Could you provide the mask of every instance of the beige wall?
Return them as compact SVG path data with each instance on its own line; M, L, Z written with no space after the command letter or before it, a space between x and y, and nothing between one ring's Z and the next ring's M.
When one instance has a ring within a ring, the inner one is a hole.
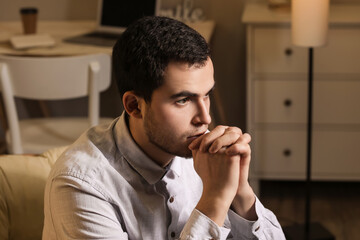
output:
M97 0L0 0L0 20L19 20L19 9L22 7L37 7L39 11L39 19L46 20L52 20L75 19L95 19L96 15Z
M207 18L215 20L216 24L215 32L211 43L212 47L213 60L215 65L215 76L217 84L217 88L225 114L226 122L216 122L224 124L235 125L245 129L245 101L246 97L245 72L246 68L245 55L245 27L241 22L242 14L246 0L194 0L195 7L202 7ZM23 6L37 6L40 12L39 19L95 19L97 0L0 0L0 20L15 20L19 18L18 9ZM181 2L181 0L162 0L164 8L169 8ZM360 0L331 0L331 3L360 3ZM263 0L248 0L250 2Z
M210 5L206 11L207 16L216 22L216 29L211 43L212 53L215 69L215 75L216 85L225 115L225 123L218 118L217 124L237 125L243 129L245 128L245 69L245 26L241 23L241 19L244 6L244 1L236 0L232 0L220 1L212 0Z

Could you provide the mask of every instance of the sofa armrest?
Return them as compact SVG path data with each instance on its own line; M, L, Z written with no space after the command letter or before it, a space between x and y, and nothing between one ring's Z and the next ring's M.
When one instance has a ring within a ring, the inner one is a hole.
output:
M40 155L6 155L0 156L0 239L41 239L44 217L43 207L44 205L44 191L47 178L53 164L65 148L59 148L50 150Z

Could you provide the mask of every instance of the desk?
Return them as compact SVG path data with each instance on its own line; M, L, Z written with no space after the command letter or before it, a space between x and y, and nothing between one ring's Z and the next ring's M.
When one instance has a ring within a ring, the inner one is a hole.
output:
M10 21L8 22L0 22L0 54L19 55L51 56L92 54L101 53L106 53L111 54L113 48L109 47L94 46L82 44L76 44L63 42L62 40L69 37L83 34L94 30L96 26L96 21L38 21L37 33L46 33L51 35L55 39L56 43L55 47L45 48L33 48L25 50L17 50L13 49L9 41L10 37L16 35L22 35L22 26L20 21L14 22ZM209 43L214 29L215 23L212 21L201 21L203 22L190 23L186 23L191 27L198 31Z

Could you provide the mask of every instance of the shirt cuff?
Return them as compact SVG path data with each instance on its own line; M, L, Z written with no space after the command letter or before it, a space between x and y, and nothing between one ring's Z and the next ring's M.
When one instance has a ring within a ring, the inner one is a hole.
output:
M205 215L196 209L194 209L189 219L185 225L183 230L180 236L180 239L192 240L199 239L206 239L225 240L229 234L230 229L224 227L220 227L213 221Z
M242 217L236 213L232 210L229 210L228 214L231 227L231 231L232 235L240 237L241 236L247 238L252 238L257 235L257 233L260 229L261 224L263 220L263 214L265 210L264 206L261 203L257 197L255 196L256 197L255 204L255 208L256 214L258 218L256 221L250 221Z

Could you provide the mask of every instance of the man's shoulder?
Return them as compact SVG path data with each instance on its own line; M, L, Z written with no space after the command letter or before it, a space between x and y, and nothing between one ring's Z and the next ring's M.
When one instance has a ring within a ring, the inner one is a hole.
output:
M96 150L89 150L84 146L80 146L76 144L69 147L57 160L53 166L51 173L52 177L63 176L68 175L66 176L71 176L79 178L83 178L87 176L94 175L101 167L107 160Z
M66 149L56 161L52 168L51 176L54 177L61 175L67 175L80 178L83 177L92 177L101 171L105 171L116 156L116 145L114 141L113 134L110 128L112 124L108 126L97 126L89 129L76 141Z

